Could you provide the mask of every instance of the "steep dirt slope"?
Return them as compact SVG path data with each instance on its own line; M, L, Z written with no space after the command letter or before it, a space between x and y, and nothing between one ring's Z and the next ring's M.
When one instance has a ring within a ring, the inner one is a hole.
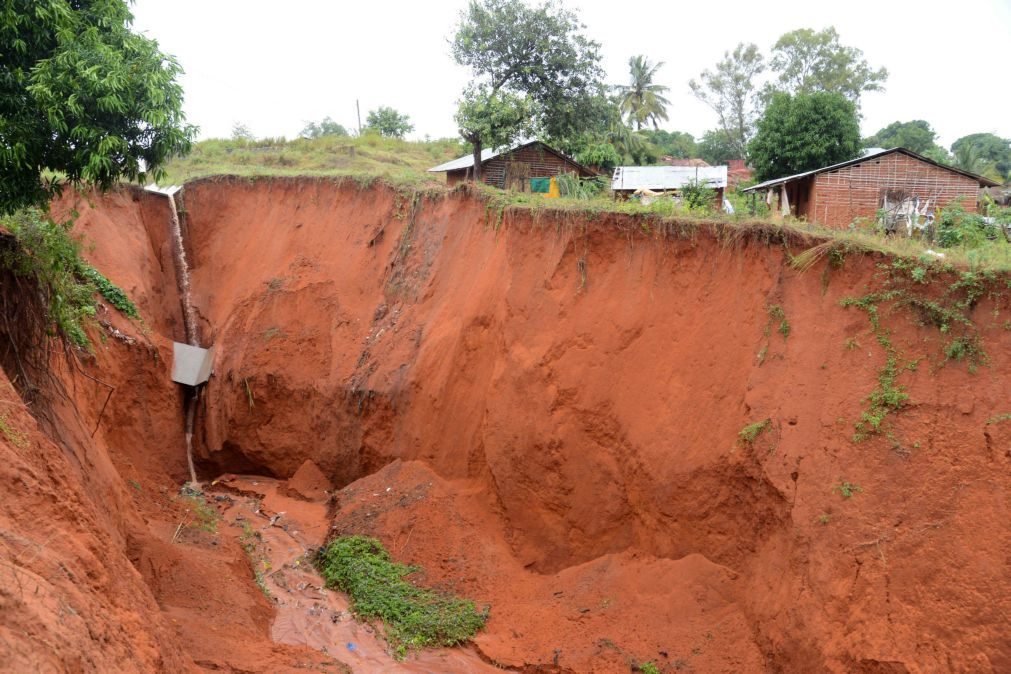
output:
M90 334L94 353L66 350L45 335L36 293L28 282L7 275L2 278L4 317L0 331L3 370L0 381L0 479L5 486L0 504L0 671L27 672L343 671L339 663L315 651L275 644L270 640L271 605L255 586L246 556L237 541L226 536L202 536L192 527L193 509L177 492L186 477L180 391L170 380L171 341L180 331L178 301L167 238L168 216L165 200L130 189L102 196L69 194L53 208L58 215L78 210L77 232L84 236L89 261L129 292L144 318L144 325L134 324L104 305Z
M853 254L839 270L822 261L803 275L791 267L782 244L756 234L729 243L704 232L659 237L638 221L607 216L583 219L509 212L500 227L484 203L463 193L413 200L388 190L310 180L215 181L191 183L185 195L198 304L217 349L216 374L207 391L204 464L285 476L310 457L340 486L402 459L424 463L401 479L382 471L367 483L407 494L419 485L473 495L463 504L406 499L401 516L352 518L372 492L345 501L336 523L343 530L372 530L390 543L435 517L441 527L413 533L404 555L498 606L480 643L487 656L509 665L544 663L586 672L595 661L594 644L610 642L631 659L686 658L701 672L748 668L866 671L1002 670L1011 665L1007 641L1008 447L1003 423L986 423L1008 407L1006 297L982 298L973 311L991 362L976 373L942 358L945 334L917 324L909 310L882 311L891 339L917 367L900 373L912 403L886 424L890 432L855 444L852 430L886 358L863 311L839 303L881 285L876 258ZM602 564L619 571L607 582L624 610L569 634L551 608L551 583L592 586ZM645 625L637 617L677 607L678 616L713 610L694 586L718 592L719 615L687 632L676 616ZM770 427L751 444L737 440L742 427L768 418ZM536 641L513 627L541 614ZM704 650L706 635L728 645Z

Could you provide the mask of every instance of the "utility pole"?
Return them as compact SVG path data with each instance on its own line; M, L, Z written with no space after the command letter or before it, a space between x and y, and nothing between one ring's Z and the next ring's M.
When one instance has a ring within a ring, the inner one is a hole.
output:
M361 125L360 110L359 101L360 100L356 99L356 108L358 128L358 133L361 137L362 130Z

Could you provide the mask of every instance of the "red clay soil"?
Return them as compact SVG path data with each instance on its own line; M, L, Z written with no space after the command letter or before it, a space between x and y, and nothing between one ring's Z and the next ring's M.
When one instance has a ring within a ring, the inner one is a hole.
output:
M882 310L882 322L902 356L900 382L908 388L909 404L886 420L887 432L855 444L852 431L886 359L864 312L839 302L881 286L877 256L851 254L839 269L822 260L804 274L795 270L778 236L716 237L710 230L661 237L650 223L619 216L571 216L507 211L501 223L484 202L462 191L411 199L384 187L311 179L215 180L190 183L183 192L192 282L205 345L215 345L215 373L206 389L198 420L198 468L205 479L229 472L293 480L276 488L280 498L314 501L329 481L337 490L331 532L377 535L399 561L421 565L427 582L491 604L490 621L474 642L484 660L527 672L623 672L651 660L663 671L1011 672L1008 572L1011 443L1008 312L1007 295L984 296L971 312L990 362L971 374L965 362L943 360L945 336L904 309ZM339 668L329 655L271 640L272 606L257 587L236 527L222 526L216 535L193 528L193 509L176 494L185 477L180 394L169 380L170 340L181 331L162 197L123 190L82 206L78 228L94 241L93 263L138 301L147 326L143 331L110 311L94 357L81 357L83 371L117 387L92 439L106 390L68 366L56 373L67 398L52 394L40 428L12 393L2 410L30 439L29 450L0 436L8 494L1 506L5 573L32 574L39 596L0 584L0 644L29 668L75 671L281 670L298 666ZM752 444L738 440L743 427L770 420ZM772 306L781 307L790 327L781 334Z

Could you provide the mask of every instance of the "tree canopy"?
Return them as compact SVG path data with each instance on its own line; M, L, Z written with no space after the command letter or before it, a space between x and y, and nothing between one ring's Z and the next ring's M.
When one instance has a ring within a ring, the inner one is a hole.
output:
M881 129L874 135L863 140L864 147L877 147L888 148L902 147L937 160L938 156L946 159L947 153L935 143L936 133L931 127L929 123L923 120L915 120L908 122L894 122Z
M1011 139L1002 138L992 133L975 133L957 139L951 146L952 152L957 156L961 155L966 158L975 155L982 163L979 167L984 171L973 171L979 173L985 172L987 163L991 164L1004 180L1011 178Z
M510 145L527 130L531 106L529 98L506 91L493 92L485 85L476 85L468 88L460 102L455 119L459 127L461 137L472 145L474 162L473 167L473 179L479 182L481 175L481 153L484 146L495 148Z
M699 79L690 81L689 85L696 97L711 107L717 114L723 135L734 148L738 158L746 156L749 141L754 133L754 122L758 113L758 89L755 81L765 68L764 58L755 44L739 43L733 52L725 52L724 57L716 66L715 70L707 70L700 74Z
M494 147L496 139L479 135L497 126L507 135L500 125L512 117L522 99L532 128L549 139L570 139L581 135L600 113L596 103L603 90L599 45L582 34L583 26L569 10L551 1L532 8L520 0L473 0L462 14L451 44L451 50L456 63L471 68L472 80L461 101L457 118L470 121L468 128L461 127L461 135L473 144L476 157L483 146ZM496 124L480 124L471 114L481 105L498 110Z
M698 156L711 165L722 165L733 159L743 158L737 146L722 129L707 131L697 144Z
M413 131L414 127L411 123L408 115L400 113L391 107L383 106L369 112L366 121L366 128L373 130L386 137L402 138L408 133Z
M820 31L805 28L795 30L782 35L772 49L771 69L778 74L777 90L794 94L822 92L838 93L858 105L861 94L866 91L882 91L889 72L884 68L872 69L864 58L862 50L842 45L839 41L839 35L833 26Z
M657 72L665 63L661 61L653 65L644 55L632 56L629 61L630 73L630 84L616 86L621 98L621 113L638 130L651 123L656 130L659 122L668 120L667 107L671 102L663 95L669 88L652 82Z
M756 134L750 145L750 156L757 180L764 180L811 170L855 158L860 150L859 124L855 104L840 94L824 92L792 95L779 92L773 94L763 116L758 122Z
M694 137L689 133L677 131L670 132L662 130L649 130L643 131L643 135L655 146L660 154L680 159L685 159L697 156L697 147Z
M147 171L158 177L160 166L171 156L188 150L196 129L186 124L182 110L183 92L177 81L182 69L172 57L160 52L155 41L130 31L133 18L124 0L7 0L0 11L0 174L0 212L11 212L23 206L45 204L61 187L57 179L42 177L49 172L61 173L70 184L88 183L107 189L121 178L142 179Z
M307 123L300 133L300 137L309 139L327 136L348 136L349 134L344 126L336 122L328 116L319 122L311 122Z

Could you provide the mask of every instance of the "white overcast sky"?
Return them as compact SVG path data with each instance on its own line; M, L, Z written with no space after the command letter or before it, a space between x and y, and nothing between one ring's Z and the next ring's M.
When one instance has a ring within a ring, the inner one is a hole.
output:
M363 122L367 110L386 104L410 115L415 127L413 138L455 136L454 105L469 75L450 59L448 40L467 0L286 0L135 0L135 28L158 40L163 51L176 55L184 68L187 119L201 128L200 138L229 136L234 122L245 122L256 136L295 136L306 122L329 116L351 129L356 125L355 100L360 99ZM987 131L1011 138L1011 100L1007 72L1011 47L1011 0L978 0L899 2L881 0L736 2L651 0L630 3L619 0L569 0L564 4L578 13L588 35L602 44L603 64L610 84L625 82L629 55L638 54L666 62L656 81L671 88L668 129L688 131L697 137L717 124L715 114L692 96L687 83L741 41L757 43L766 54L779 35L796 28L836 26L843 44L859 47L873 67L886 66L890 73L885 92L864 94L862 130L865 136L892 122L925 119L931 123L944 147L965 134Z

